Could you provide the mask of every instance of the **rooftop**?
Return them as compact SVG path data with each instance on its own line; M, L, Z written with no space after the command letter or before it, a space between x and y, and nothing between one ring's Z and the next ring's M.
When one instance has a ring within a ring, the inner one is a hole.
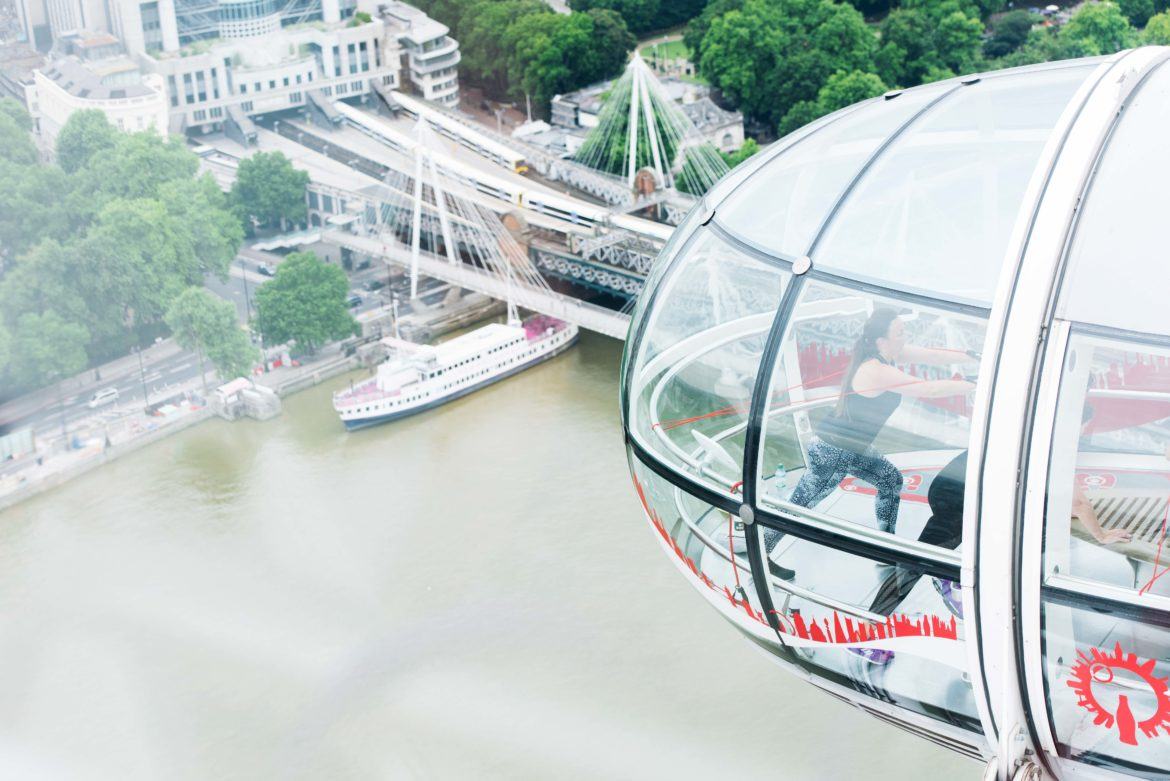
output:
M392 23L396 23L405 29L403 36L418 44L448 35L449 28L428 16L421 10L402 2L391 2L383 8L383 18Z
M726 111L718 106L708 97L703 97L692 102L683 104L682 109L689 119L700 131L732 124L742 123L743 117L741 113L736 111Z
M143 84L122 84L113 86L103 83L102 76L84 65L75 57L70 56L54 62L49 68L40 70L43 75L74 96L92 100L133 98L151 95L155 91Z

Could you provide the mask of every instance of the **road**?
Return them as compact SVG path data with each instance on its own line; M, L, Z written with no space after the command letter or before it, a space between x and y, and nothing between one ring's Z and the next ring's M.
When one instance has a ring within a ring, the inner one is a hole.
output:
M39 402L29 414L7 421L12 428L30 424L39 440L59 436L63 418L68 432L102 419L109 420L130 412L138 412L145 406L144 391L149 403L155 403L182 388L199 388L199 363L195 353L164 351L156 357L154 348L144 351L141 371L131 362L128 368L123 360L119 373L96 387L118 389L118 401L96 409L87 406L93 390L64 395L63 411L55 388L45 389L38 398ZM235 304L240 322L246 323L254 312L256 291L271 278L258 272L258 264L265 262L274 272L279 265L281 256L243 248L231 268L228 280L224 282L212 275L207 278L206 285L213 293ZM390 271L380 262L350 274L350 289L362 297L361 305L350 309L356 315L389 303L392 291L398 294L400 302L399 315L411 313L408 279L396 269ZM437 279L421 278L419 285L422 300L431 305L439 303L449 286ZM206 368L210 382L214 370L208 362ZM375 283L388 283L375 290L368 290Z

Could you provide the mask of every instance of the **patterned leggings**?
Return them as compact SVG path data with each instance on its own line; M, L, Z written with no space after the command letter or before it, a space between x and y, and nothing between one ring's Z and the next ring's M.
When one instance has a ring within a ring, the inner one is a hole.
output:
M808 467L788 501L803 507L814 507L831 493L846 476L855 476L877 488L876 517L881 531L892 533L896 524L903 480L902 472L870 445L862 453L838 447L816 437L811 441L808 451ZM768 528L765 532L765 549L770 552L784 535Z

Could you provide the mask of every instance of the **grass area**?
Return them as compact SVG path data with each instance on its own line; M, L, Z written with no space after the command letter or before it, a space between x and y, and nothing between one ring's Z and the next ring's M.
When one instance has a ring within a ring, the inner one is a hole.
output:
M663 59L689 59L691 53L680 39L663 43L650 43L645 45L641 50L643 57L648 58L656 55Z

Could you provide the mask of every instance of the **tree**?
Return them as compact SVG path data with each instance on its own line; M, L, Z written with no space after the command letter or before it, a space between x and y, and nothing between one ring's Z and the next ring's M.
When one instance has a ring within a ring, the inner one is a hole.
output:
M574 12L587 12L591 10L611 10L617 12L624 20L629 30L636 34L641 34L653 29L660 29L660 0L570 0L569 5ZM666 5L670 5L673 0L667 0Z
M359 332L359 328L346 306L348 282L341 268L324 263L312 252L291 253L278 268L275 277L256 291L257 326L268 344L275 344L294 341L303 349L310 352L328 341L344 338Z
M704 7L699 15L691 20L684 31L683 38L684 44L692 54L693 60L697 65L701 58L703 42L713 20L733 10L741 10L744 4L744 0L709 0Z
M66 206L67 197L72 185L70 178L56 166L21 165L0 159L0 256L7 256L10 262L42 239L51 236L64 236L70 231L70 221ZM0 261L0 266L8 265Z
M795 105L780 123L779 134L784 135L818 118L863 100L885 93L889 89L876 74L857 71L846 72L838 70L819 91L815 101L803 101Z
M748 138L739 149L731 153L720 153L729 168L734 168L755 154L759 151L759 146L755 139Z
M792 106L803 100L815 100L818 92L836 70L872 71L876 44L873 35L855 8L825 0L745 0L742 10L733 10L713 19L703 40L699 65L701 74L750 116L776 126Z
M96 155L107 153L116 147L120 132L108 121L104 112L96 109L76 111L68 119L57 137L57 163L65 173L73 173L82 168Z
M43 314L27 313L21 316L12 337L11 373L17 384L27 387L37 387L66 378L82 370L87 362L85 347L90 337L84 326L64 320L55 312L49 311Z
M1154 0L1117 0L1120 10L1134 28L1142 28L1146 26L1149 20L1155 13L1155 7Z
M203 287L189 287L175 299L166 313L166 322L178 343L185 349L195 351L198 356L202 381L205 392L207 387L204 365L205 356L211 360L222 380L249 373L259 353L251 344L247 336L237 323L235 307L229 302L217 297Z
M1133 37L1134 32L1129 22L1115 3L1109 2L1084 3L1061 30L1061 38L1080 49L1081 53L1088 56L1111 54L1127 47Z
M289 159L279 152L260 152L240 161L236 180L231 191L231 198L244 216L265 224L304 221L307 213L305 197L309 176L306 172L293 168Z
M1170 45L1170 12L1162 12L1151 17L1143 32L1143 39L1145 43L1155 45Z
M596 9L586 13L592 23L590 58L577 71L576 80L585 85L617 75L622 71L637 43L634 35L630 32L622 18L612 11Z
M0 99L0 161L7 161L20 165L31 165L37 162L38 154L30 136L31 119L21 106L10 98Z
M8 368L11 355L12 341L9 331L0 322L0 377L3 377Z
M981 46L983 29L976 8L953 0L931 3L916 0L909 1L889 14L880 27L881 47L877 56L877 72L886 84L908 87L926 83L929 74L936 80L944 71L959 72L968 70L976 58Z
M1033 24L1032 15L1025 10L1014 10L1000 17L995 23L992 36L984 44L983 49L985 56L994 58L1003 57L1019 49L1027 40Z
M159 188L159 199L173 222L177 240L181 242L184 252L189 253L184 265L197 267L202 274L213 273L225 282L231 265L244 239L242 224L230 210L227 197L208 173L196 179L177 180L165 183Z
M540 0L481 0L468 6L462 17L459 41L463 57L460 66L470 80L480 82L490 94L502 96L508 93L507 70L507 50L504 44L507 30L512 21L531 14L545 14L550 9Z

